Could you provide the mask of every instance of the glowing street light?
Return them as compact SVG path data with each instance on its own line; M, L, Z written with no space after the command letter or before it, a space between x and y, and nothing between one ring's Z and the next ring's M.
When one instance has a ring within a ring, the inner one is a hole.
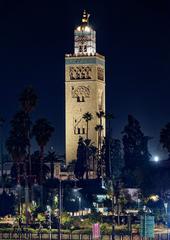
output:
M52 219L51 218L52 210L50 205L47 205L47 210L49 218L49 222L50 234L50 240L52 239L52 232L51 229L52 231L51 227Z
M159 156L154 156L153 159L155 162L159 162L160 158L159 160Z

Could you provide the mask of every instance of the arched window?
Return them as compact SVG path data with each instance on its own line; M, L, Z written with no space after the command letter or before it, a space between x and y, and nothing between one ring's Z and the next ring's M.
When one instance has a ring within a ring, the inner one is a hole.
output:
M85 128L82 128L82 134L85 134Z
M83 96L77 96L77 102L85 102L85 97Z

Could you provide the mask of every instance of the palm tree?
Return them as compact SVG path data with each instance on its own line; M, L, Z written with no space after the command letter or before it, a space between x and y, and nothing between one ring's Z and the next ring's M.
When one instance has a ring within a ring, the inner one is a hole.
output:
M34 136L40 148L40 160L41 168L40 173L41 185L42 183L42 176L44 155L44 149L49 140L51 136L54 131L54 129L50 124L47 119L43 118L39 119L38 119L32 129L32 136Z
M31 176L31 160L30 151L31 147L30 140L31 124L32 124L31 122L30 115L29 115L33 110L35 107L37 103L37 96L34 90L31 86L27 86L20 95L19 97L19 101L23 110L25 113L28 119L26 132L27 138L28 136L29 144L27 149L28 151L28 155L29 169L29 173ZM27 164L26 161L25 164Z
M100 151L101 147L101 136L102 134L101 133L104 128L103 129L103 125L99 124L97 124L95 128L95 129L98 133L98 148Z
M97 131L98 135L98 145L97 154L98 152L97 157L97 173L98 177L102 175L103 175L103 173L102 168L103 170L102 160L101 151L102 153L101 149L102 151L102 145L101 138L102 134L101 133L103 129L103 125L99 124L97 126L96 124L95 130Z
M19 98L19 102L21 103L22 108L26 113L30 113L35 107L37 103L37 96L34 90L31 86L28 86L28 88L27 86L21 94Z
M98 111L100 112L96 112L96 116L100 119L100 125L102 125L102 119L105 115L104 111Z
M42 188L43 180L43 169L44 153L44 149L49 140L51 136L54 131L54 129L50 124L47 119L43 118L39 119L38 119L32 129L32 136L34 136L40 148L40 180L41 188L40 186L41 192L41 206L43 203L43 186Z
M31 156L32 171L32 175L35 176L35 182L41 183L40 182L40 174L41 168L40 157L40 153L39 151L35 151ZM46 179L47 175L51 172L50 171L49 167L45 164L43 164L42 169L43 173L43 177L41 178Z
M105 146L107 150L106 149L106 154L107 156L105 158L105 162L107 162L106 167L106 174L110 173L111 173L111 145L112 141L111 136L112 132L111 125L111 120L113 120L115 118L113 114L111 113L107 113L106 115L105 113L105 118L107 122L106 123L108 127L107 128L105 142ZM108 173L107 172L108 169Z
M24 112L22 111L18 112L17 112L11 122L11 129L9 135L8 139L7 137L6 145L7 151L8 151L17 167L17 177L19 181L20 179L20 175L21 171L20 170L21 166L24 162L27 154L27 151L26 150L29 144L29 141L25 133L26 131L27 125L28 119ZM26 173L26 167L25 169L25 175Z
M102 133L101 135L103 128L104 130L102 120L103 119L105 115L104 111L98 111L100 112L96 112L96 115L99 119L99 123L100 124L96 125L95 130L98 131L98 146L100 151L101 147L101 142L102 138L101 140L102 136Z
M55 151L48 151L48 154L45 158L45 162L50 163L50 175L51 179L54 179L54 164L58 162L59 163L63 162L60 160L59 161L59 156L57 156Z
M79 137L77 152L77 160L75 164L74 173L77 179L83 179L84 174L86 170L86 147L84 141L82 137Z
M88 139L88 135L89 125L88 126L90 120L91 121L93 119L93 115L89 112L85 112L87 113L84 113L83 118L86 122L87 126L86 137L86 139Z
M93 144L90 139L85 139L84 141L85 145L86 157L86 178L87 180L89 176L89 172L92 170L93 171L93 175L94 177L95 168L96 152L96 148Z
M112 120L115 118L113 114L112 113L108 113L104 115L106 116L105 117L108 122L108 132L110 133L111 129L111 125L110 127L111 123L111 119Z

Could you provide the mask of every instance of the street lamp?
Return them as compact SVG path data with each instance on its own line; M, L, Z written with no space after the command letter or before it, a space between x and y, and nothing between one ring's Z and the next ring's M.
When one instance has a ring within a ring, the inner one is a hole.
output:
M51 213L52 211L51 206L47 205L47 209L49 216L49 220L50 226L49 224L50 232L50 240L52 239L51 228L51 221L52 223L51 218Z
M168 208L168 202L164 202L165 211L166 217L166 221L167 233L168 235L168 210L167 212Z
M153 157L154 162L159 162L160 160L159 155L158 157L157 155Z
M73 191L75 194L79 194L79 192L82 188L77 187L76 182L75 183L75 187L74 185ZM78 210L79 208L79 215L80 217L81 203L82 200L80 195L77 196L77 197L79 205Z
M78 198L79 204L79 215L80 217L81 207L81 197L80 196L76 197Z
M59 222L58 231L58 239L61 240L61 221L62 207L62 184L61 177L59 177L59 219L58 217Z
M21 213L21 205L22 191L22 187L20 183L19 182L16 186L16 190L18 195L18 201L19 199L18 203L19 201L18 209L18 213L20 217Z

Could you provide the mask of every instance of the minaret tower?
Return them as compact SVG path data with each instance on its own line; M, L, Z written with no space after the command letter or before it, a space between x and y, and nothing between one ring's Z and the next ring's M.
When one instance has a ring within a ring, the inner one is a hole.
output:
M105 111L105 57L96 53L96 33L93 29L89 24L89 15L84 10L81 25L77 27L74 31L74 54L66 54L65 59L65 123L66 133L65 137L66 145L66 163L70 162L77 159L77 153L78 141L80 136L86 139L87 127L86 121L82 117L87 111L93 115L93 119L89 121L88 128L88 137L94 145L98 146L98 134L95 129L96 125L101 123L99 119L96 115L96 112ZM105 122L103 118L102 122L103 128L102 133L102 137L106 136L105 135Z

